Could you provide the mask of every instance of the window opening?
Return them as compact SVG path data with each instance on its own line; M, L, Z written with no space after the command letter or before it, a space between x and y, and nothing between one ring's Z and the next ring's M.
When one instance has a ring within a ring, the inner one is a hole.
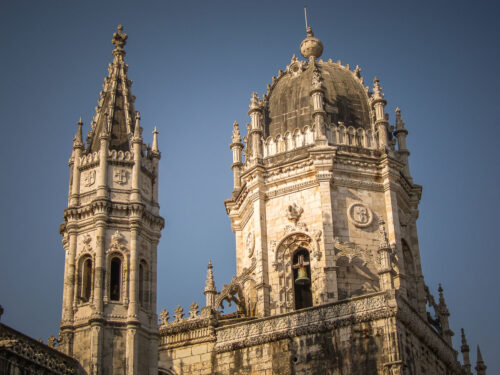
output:
M117 257L113 257L111 261L110 284L110 300L115 301L120 301L120 295L121 263L121 259Z
M83 265L82 280L82 288L81 297L84 302L88 302L90 298L91 294L92 286L92 261L89 257L84 261Z

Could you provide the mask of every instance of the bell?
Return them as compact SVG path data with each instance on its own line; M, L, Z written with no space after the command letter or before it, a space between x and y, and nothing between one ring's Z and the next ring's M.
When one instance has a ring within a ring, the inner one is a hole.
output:
M304 267L300 267L299 269L298 267L297 277L295 281L295 284L300 285L307 285L310 283L310 279L308 278L306 268Z

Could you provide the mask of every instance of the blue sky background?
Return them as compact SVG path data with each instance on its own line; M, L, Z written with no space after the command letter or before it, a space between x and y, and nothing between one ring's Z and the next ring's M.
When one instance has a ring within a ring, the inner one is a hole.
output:
M110 42L117 25L122 23L129 35L126 59L146 140L151 141L150 131L157 125L162 156L160 172L160 205L166 224L159 247L158 307L172 311L178 303L186 309L193 300L204 304L203 290L208 258L212 258L218 288L230 281L235 269L234 239L223 203L232 192L230 139L233 121L248 123L248 105L252 91L262 94L274 74L287 65L305 36L303 10L304 1L28 1L3 1L0 6L0 104L1 124L0 165L0 303L6 309L1 321L36 338L57 334L61 310L64 257L58 229L67 200L69 173L67 164L78 119L81 115L88 131L113 47ZM499 138L499 2L490 1L358 1L354 2L308 1L310 24L325 46L322 58L340 59L353 67L359 65L368 84L378 75L388 102L387 110L393 124L396 105L400 107L409 132L410 166L415 182L424 186L418 224L425 281L436 295L437 283L443 283L457 349L461 327L465 327L475 359L475 345L479 343L490 374L500 373L497 333L500 327L499 278Z

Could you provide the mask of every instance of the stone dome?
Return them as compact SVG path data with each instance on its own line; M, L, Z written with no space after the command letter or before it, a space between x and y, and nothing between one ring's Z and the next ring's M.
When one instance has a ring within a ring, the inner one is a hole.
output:
M370 129L370 106L367 91L359 74L359 67L354 71L349 70L348 66L344 66L339 63L312 60L308 61L300 61L294 56L291 63L284 72L280 72L278 78L273 80L273 84L268 87L265 104L266 108L266 117L264 134L265 138L292 131L298 128L302 129L307 126L312 124L312 115L313 107L310 94L313 89L313 72L317 69L321 76L321 87L324 92L324 109L327 114L326 118L328 122L337 124L342 121L346 126L362 127L366 129Z

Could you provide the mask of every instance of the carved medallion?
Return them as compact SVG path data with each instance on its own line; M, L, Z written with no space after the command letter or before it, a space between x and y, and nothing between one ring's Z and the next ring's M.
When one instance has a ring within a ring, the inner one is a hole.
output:
M373 219L373 214L371 210L364 204L360 202L355 202L350 205L348 209L348 217L353 224L358 227L363 228L368 227L372 223Z
M285 213L288 219L289 220L295 223L297 223L301 216L304 211L302 207L300 207L297 203L293 203L286 208Z
M119 169L115 171L114 176L114 182L119 183L117 184L123 185L127 183L128 177L128 172L124 169Z
M250 258L253 256L255 245L255 240L254 236L252 232L250 232L247 234L246 241L246 249L248 257Z
M96 172L95 170L88 171L84 178L84 184L87 188L88 187L92 186L95 182Z

